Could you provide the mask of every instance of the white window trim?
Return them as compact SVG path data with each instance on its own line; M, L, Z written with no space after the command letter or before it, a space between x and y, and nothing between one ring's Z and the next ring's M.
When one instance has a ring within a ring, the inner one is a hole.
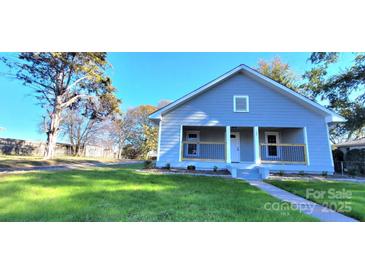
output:
M233 98L233 108L234 112L249 112L249 96L247 95L234 95ZM236 99L238 98L245 98L247 103L247 109L245 110L237 110L236 107Z
M189 142L197 143L196 144L197 147L196 154L188 154L189 150L188 148L189 144L187 144L187 156L192 156L199 157L200 151L200 144L199 146L200 138L200 131L199 131L189 130L191 131L186 131L186 140ZM193 140L190 140L188 136L190 135L188 134L197 134L197 138Z
M279 147L277 147L277 154L278 155L274 156L269 155L268 135L275 135L276 137L276 144L280 144L280 136L279 132L267 131L265 133L265 143L267 144L266 147L266 157L269 158L277 158L281 156L280 153Z

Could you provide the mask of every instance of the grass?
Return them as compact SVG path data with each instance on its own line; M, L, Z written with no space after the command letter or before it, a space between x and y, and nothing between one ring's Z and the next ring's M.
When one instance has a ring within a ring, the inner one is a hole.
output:
M223 178L185 175L170 175L139 173L135 169L141 165L132 165L125 167L112 167L94 168L87 170L79 170L50 172L46 171L7 175L0 176L0 221L313 221L317 220L288 207L288 204L283 203L241 180ZM283 210L265 209L265 203L277 203L282 206Z
M0 155L0 168L13 168L36 167L42 166L59 165L66 164L89 163L96 163L107 162L114 161L111 159L101 159L81 157L73 157L69 156L57 157L51 160L45 160L41 157L33 156L26 156L4 155Z
M365 221L365 184L354 183L325 180L266 180L266 182L312 201L330 208L343 214L352 217L361 221Z

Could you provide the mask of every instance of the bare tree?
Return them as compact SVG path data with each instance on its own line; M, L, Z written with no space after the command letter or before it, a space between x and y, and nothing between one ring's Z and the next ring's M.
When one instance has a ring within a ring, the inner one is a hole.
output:
M129 112L126 113L122 115L121 115L110 124L110 135L111 139L113 139L118 151L117 156L118 159L121 159L124 146L127 144L128 140L130 140L134 135L134 131L132 130L134 123L134 121L131 116Z
M157 105L157 109L163 108L164 107L172 102L171 100L167 99L163 99L162 101L161 99Z
M73 156L81 156L86 145L90 144L97 145L95 144L105 143L106 135L110 129L108 125L119 112L118 101L113 95L107 96L92 99L94 100L80 101L76 106L74 105L68 109L63 113L61 125L61 133L67 137L72 147Z

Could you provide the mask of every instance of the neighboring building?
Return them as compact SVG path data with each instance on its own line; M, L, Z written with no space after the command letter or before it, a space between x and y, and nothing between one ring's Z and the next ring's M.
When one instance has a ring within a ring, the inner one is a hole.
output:
M45 151L46 143L42 142L23 140L19 139L5 138L0 138L0 154L9 155L20 155L39 156L43 156ZM101 146L93 145L86 145L82 156L86 157L105 158L110 158L114 157L114 151L110 148L106 148ZM56 143L55 156L63 156L72 155L72 145L65 143Z
M211 169L215 166L229 169L234 177L266 177L269 171L276 171L321 173L323 170L332 174L334 170L328 132L328 123L343 122L344 118L252 69L245 65L241 65L227 73L151 114L149 118L159 124L159 137L157 157L157 166L162 167L168 164L172 167L186 168L190 164L199 169Z
M365 138L360 138L362 139L348 141L341 143L333 145L334 148L336 149L336 148L340 150L345 154L349 151L353 149L365 149Z
M20 155L39 156L43 156L45 150L46 144L43 142L9 138L0 138L0 154L7 155ZM56 156L62 155L66 155L71 154L71 145L62 143L57 143L55 151Z
M106 158L110 158L114 157L114 152L112 148L108 148L96 145L86 145L84 151L84 156L87 157Z

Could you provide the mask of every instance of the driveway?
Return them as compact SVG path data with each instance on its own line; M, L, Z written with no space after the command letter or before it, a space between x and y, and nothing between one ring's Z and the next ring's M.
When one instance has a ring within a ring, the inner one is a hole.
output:
M78 169L90 167L103 167L108 166L125 165L141 163L144 161L134 160L126 160L124 161L108 163L78 163L66 164L58 165L44 166L32 167L10 168L0 168L0 174L4 174L21 172L34 171L56 171L65 170Z

